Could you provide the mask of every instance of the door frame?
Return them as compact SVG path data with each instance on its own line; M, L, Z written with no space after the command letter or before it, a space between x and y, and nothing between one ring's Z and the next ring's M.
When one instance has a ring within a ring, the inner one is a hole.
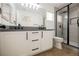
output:
M56 14L55 23L55 27L56 31L55 32L55 36L57 36L57 15L58 11L59 11L67 7L67 19L68 17L67 22L67 45L69 45L69 16L70 18L69 13L70 15L69 11L69 7L72 3L69 4L59 9L55 12Z

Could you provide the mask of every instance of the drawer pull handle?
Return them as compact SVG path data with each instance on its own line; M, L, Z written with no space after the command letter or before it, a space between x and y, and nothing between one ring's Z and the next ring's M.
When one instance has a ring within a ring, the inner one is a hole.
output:
M32 34L38 33L40 32L32 32Z
M42 31L41 38L43 38L43 33Z
M34 39L36 40L32 40L32 43L34 41L38 41L40 39Z
M38 50L40 48L34 48L36 49L32 49L32 51Z
M26 40L28 40L28 32L26 32Z

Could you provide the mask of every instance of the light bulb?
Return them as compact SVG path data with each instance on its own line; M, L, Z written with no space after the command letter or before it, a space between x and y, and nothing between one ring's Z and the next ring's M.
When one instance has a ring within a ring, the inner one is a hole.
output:
M37 9L41 6L36 3L25 3L27 4L21 3L21 5L29 8L33 8L34 11L34 9L39 10Z
M21 2L21 6L24 6L26 4L22 3Z

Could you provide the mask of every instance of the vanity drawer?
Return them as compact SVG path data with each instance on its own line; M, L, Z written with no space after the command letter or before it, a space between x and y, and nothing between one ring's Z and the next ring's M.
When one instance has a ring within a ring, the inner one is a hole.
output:
M32 48L39 47L40 47L40 41L36 41L32 42Z
M32 48L32 53L35 54L39 53L40 51L40 47L34 47L36 48Z
M35 53L40 51L40 41L35 41L37 42L32 42L32 52Z
M40 39L41 37L41 32L39 31L33 31L29 32L29 37L31 40Z
M32 52L38 51L37 52L41 49L38 47L36 48L32 48Z
M38 48L33 48L32 51L32 55L34 55L40 53L40 48L36 47Z
M32 42L38 42L40 40L38 39L32 39Z
M32 43L32 48L36 47L40 47L40 40L39 39L36 39L31 41L32 42L31 45Z

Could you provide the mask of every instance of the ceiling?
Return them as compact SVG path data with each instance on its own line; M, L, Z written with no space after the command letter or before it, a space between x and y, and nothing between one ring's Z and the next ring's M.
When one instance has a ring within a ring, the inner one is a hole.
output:
M41 6L40 7L39 11L40 9L45 11L46 10L52 12L54 11L54 7L58 8L59 9L69 4L70 3L37 3ZM15 6L16 4L16 8L17 8L24 9L22 8L20 3L16 3Z
M69 4L70 3L39 3L40 7L41 8L46 10L50 12L54 12L54 8L59 9Z
M57 8L61 8L69 4L70 3L40 3L41 6L52 8L56 7Z
M42 13L47 11L54 12L54 10L55 6L58 10L59 9L71 3L37 3L40 5L40 9L38 9L40 13L41 12ZM21 5L20 3L15 3L16 8L21 9L23 9L24 11L24 9ZM78 3L74 3L70 6L70 10L71 9L75 6L79 6L79 4ZM64 9L62 10L64 11L68 9L66 8ZM26 11L26 8L25 9ZM35 11L35 10L34 9L34 11Z

